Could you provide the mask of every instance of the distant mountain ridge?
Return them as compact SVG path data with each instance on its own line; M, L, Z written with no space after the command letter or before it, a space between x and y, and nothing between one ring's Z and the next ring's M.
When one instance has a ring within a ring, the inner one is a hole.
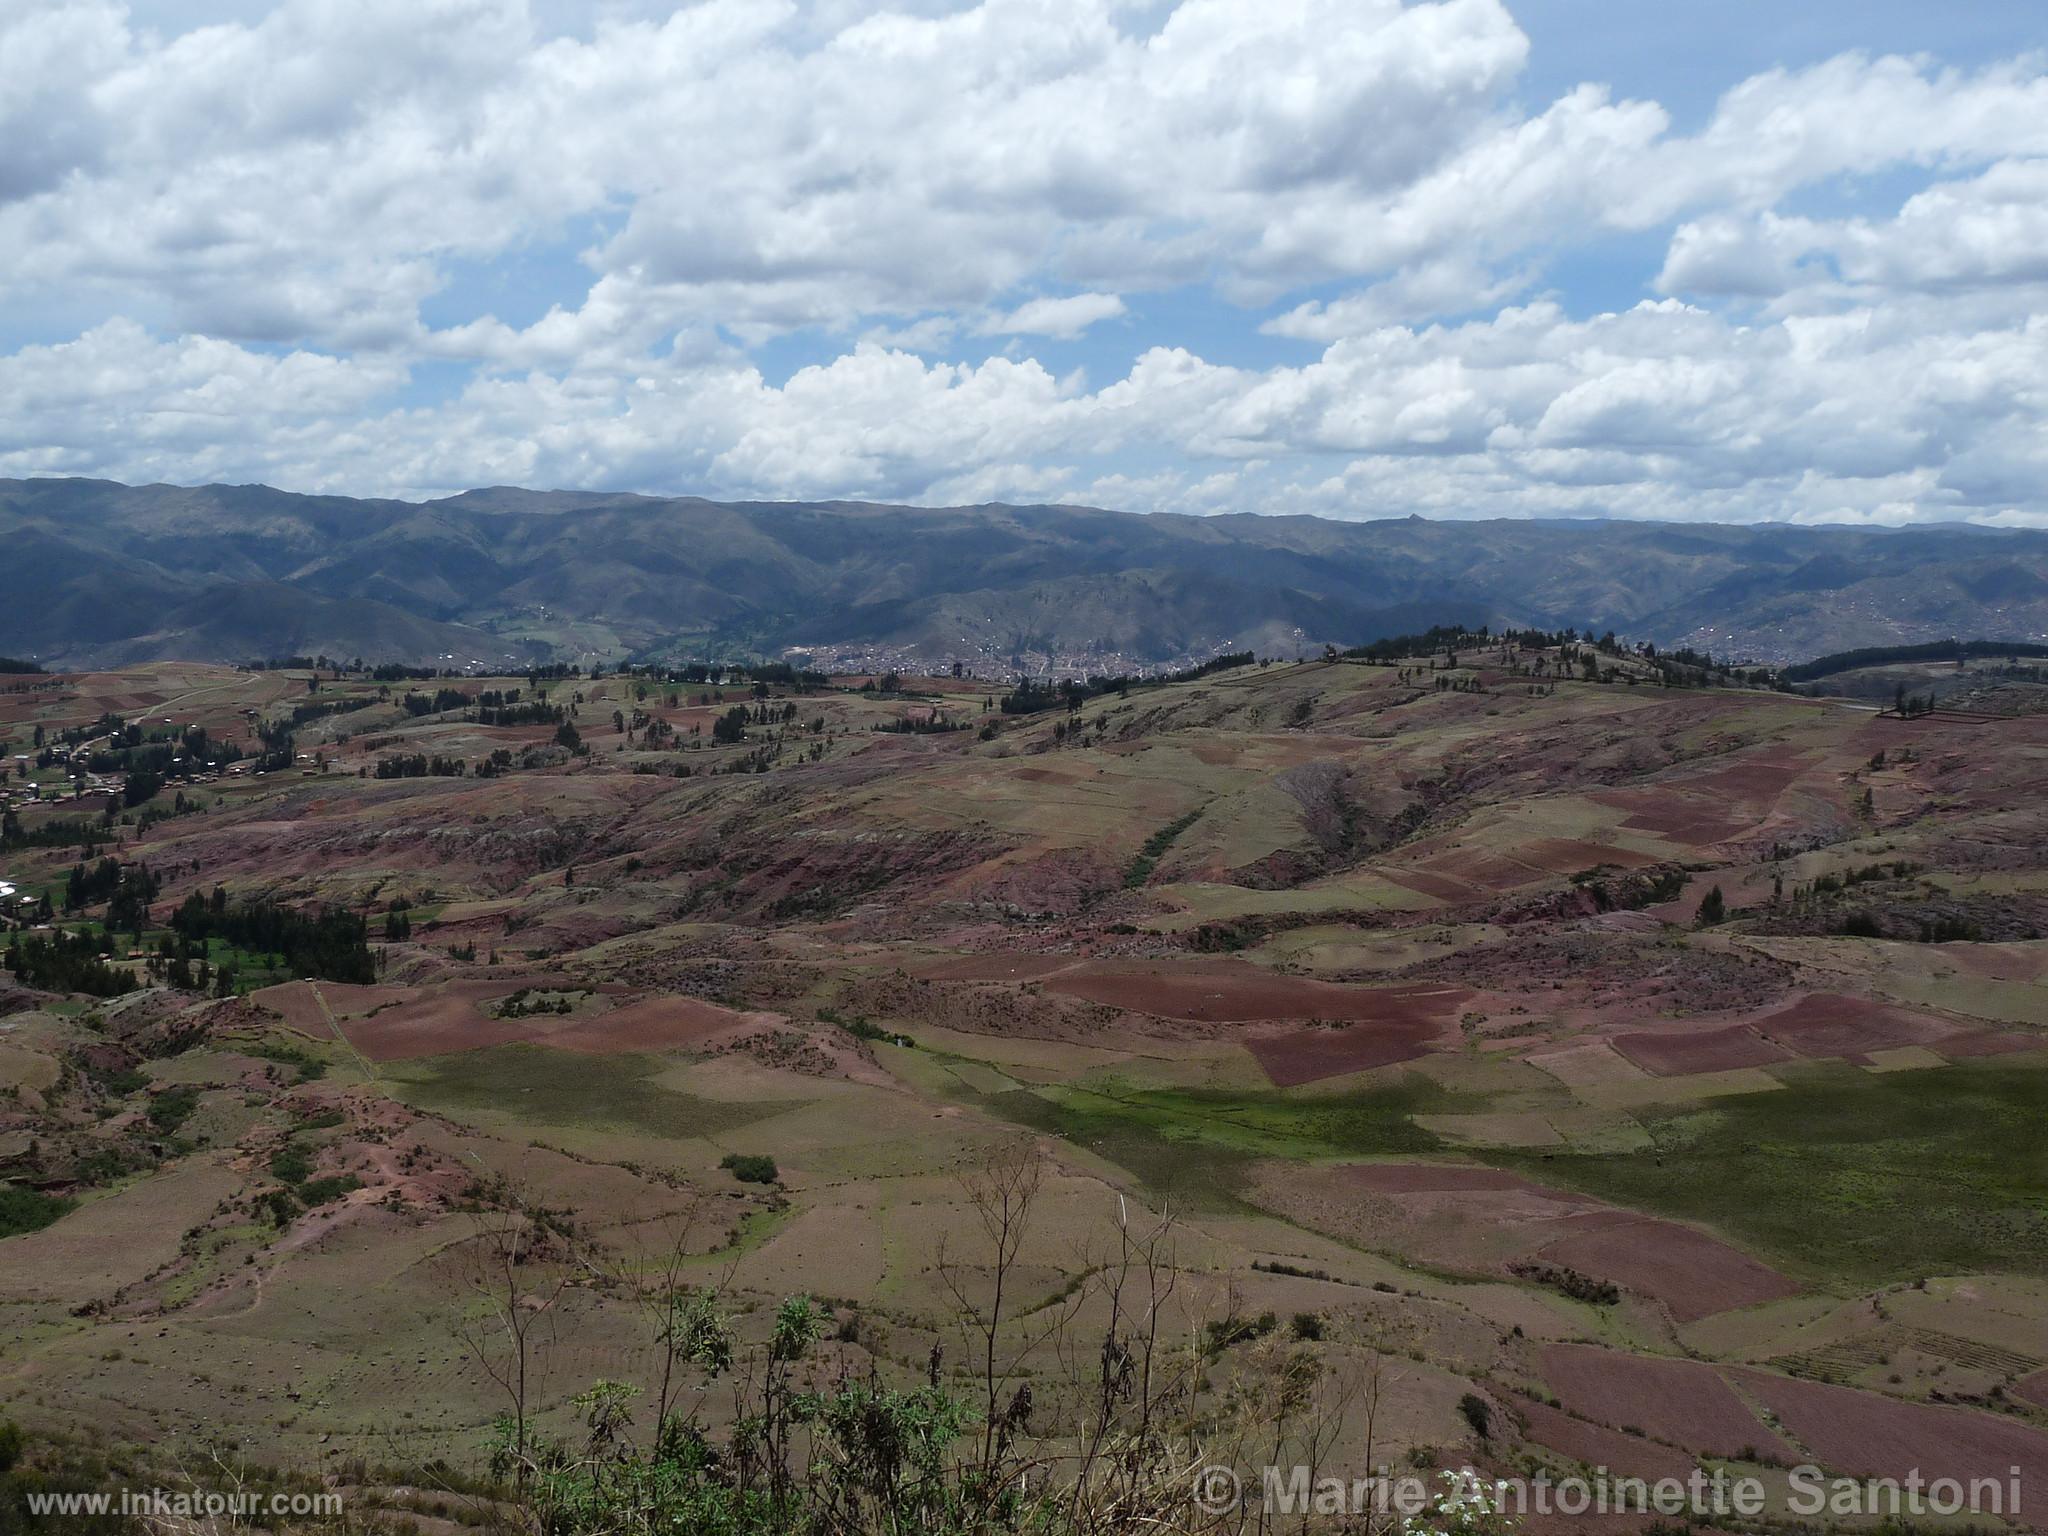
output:
M1449 622L1581 627L1768 662L1962 635L2048 639L2048 532L1956 526L1886 530L1602 521L1332 521L1304 516L1135 514L1064 505L923 508L848 502L746 502L488 487L425 503L290 493L262 486L144 486L58 478L0 481L0 652L76 668L164 658L237 661L291 653L495 665L815 647L821 655L875 652L1003 670L1017 656L1102 656L1106 665L1165 664L1239 648L1281 655Z

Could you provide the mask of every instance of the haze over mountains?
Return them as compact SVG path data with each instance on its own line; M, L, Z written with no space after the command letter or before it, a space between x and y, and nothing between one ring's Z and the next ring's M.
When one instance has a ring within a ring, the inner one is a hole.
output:
M292 494L262 486L132 487L90 479L0 480L0 651L73 668L169 658L234 661L313 652L383 661L513 664L815 649L822 660L869 651L1006 672L1018 658L1100 656L1108 666L1175 662L1239 648L1280 655L1451 622L1590 628L1747 659L1783 661L1850 647L1971 635L2020 640L2048 637L2048 532L1952 526L1899 531L1605 521L1330 521L1309 517L1144 515L1069 506L904 507L846 503L750 503L492 488L425 503Z

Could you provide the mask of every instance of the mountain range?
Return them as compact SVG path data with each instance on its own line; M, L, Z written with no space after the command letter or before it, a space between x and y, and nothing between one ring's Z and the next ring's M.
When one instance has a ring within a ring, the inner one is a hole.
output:
M2048 532L1950 525L1904 529L1538 520L1337 522L1308 516L1135 514L1068 505L920 507L838 502L769 503L490 488L425 502L296 494L258 485L181 487L51 478L0 481L0 652L76 669L160 659L235 661L308 654L449 665L783 654L804 647L822 664L962 662L983 672L1098 658L1105 668L1172 663L1245 648L1277 656L1448 623L1582 628L1753 661L1787 661L1841 649L1963 636L2048 638Z

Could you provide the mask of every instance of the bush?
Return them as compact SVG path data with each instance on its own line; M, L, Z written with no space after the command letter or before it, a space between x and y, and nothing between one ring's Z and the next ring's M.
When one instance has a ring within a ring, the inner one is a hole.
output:
M1611 1282L1588 1276L1569 1268L1536 1263L1518 1263L1510 1266L1510 1273L1554 1288L1573 1299L1593 1305L1616 1305L1621 1299L1620 1289Z
M721 1160L720 1167L732 1173L736 1180L744 1183L773 1184L779 1180L779 1170L773 1158L765 1155L734 1154L728 1154Z
M296 1198L289 1189L271 1189L258 1198L258 1205L268 1213L273 1223L281 1228L287 1225L298 1212L300 1207Z
M288 1145L272 1157L269 1163L269 1172L282 1183L295 1186L304 1182L310 1177L312 1170L311 1159L305 1148L295 1145Z
M0 1239L38 1230L49 1225L71 1209L74 1201L38 1191L9 1184L0 1186Z
M728 1380L733 1412L716 1437L685 1394L648 1399L632 1381L599 1380L575 1400L580 1423L569 1433L537 1423L502 1373L514 1410L498 1418L490 1447L497 1497L520 1528L565 1536L684 1531L706 1536L1018 1536L1127 1536L1162 1531L1218 1536L1247 1531L1244 1508L1211 1506L1208 1445L1237 1426L1257 1426L1265 1456L1290 1459L1320 1440L1317 1426L1268 1438L1273 1401L1310 1402L1321 1370L1309 1349L1248 1348L1226 1363L1200 1347L1113 1333L1101 1361L1072 1357L1046 1381L989 1354L962 1371L935 1348L922 1371L878 1351L864 1370L815 1350L825 1339L867 1336L853 1304L792 1296L743 1330L715 1288L670 1282L655 1296L656 1380L666 1384L671 1370ZM992 1157L962 1182L989 1239L995 1284L959 1294L958 1321L971 1328L1021 1322L1030 1314L979 1299L1017 1292L1017 1247L1003 1235L1021 1230L1039 1190L1041 1162L1034 1147ZM536 1264L513 1294L573 1283L582 1271L573 1250L543 1251L523 1241L529 1223L511 1218L482 1234L493 1262ZM1448 1486L1431 1527L1470 1536L1498 1536L1491 1492ZM1250 1338L1276 1331L1274 1316L1232 1315L1209 1330L1217 1337ZM482 1364L522 1361L515 1343L471 1345ZM671 1404L653 1435L633 1434L639 1414ZM1144 1394L1119 1389L1142 1369L1150 1385ZM1120 1274L1143 1276L1145 1259L1135 1257Z
M326 1177L301 1184L297 1187L296 1194L310 1208L330 1202L360 1187L360 1180L351 1174Z
M147 1114L153 1128L161 1134L168 1135L178 1130L197 1108L198 1090L179 1086L156 1096L149 1104Z
M1726 915L1725 897L1720 887L1716 885L1710 889L1701 900L1697 912L1697 922L1700 927L1714 926L1722 922Z
M1473 1392L1462 1395L1458 1405L1460 1412L1480 1440L1487 1440L1490 1436L1490 1407L1487 1401Z
M831 1023L858 1039L907 1047L915 1046L910 1036L875 1025L862 1015L849 1019L830 1008L820 1009L818 1016L821 1022Z
M248 1048L251 1056L296 1068L298 1083L315 1081L324 1075L327 1063L304 1048L288 1042L264 1041Z
M1213 1357L1233 1345L1258 1339L1271 1334L1278 1326L1277 1316L1270 1311L1250 1319L1235 1315L1210 1320L1205 1326L1206 1352Z
M1325 1281L1329 1281L1334 1278L1325 1270L1302 1267L1278 1260L1266 1261L1254 1259L1251 1266L1254 1271Z

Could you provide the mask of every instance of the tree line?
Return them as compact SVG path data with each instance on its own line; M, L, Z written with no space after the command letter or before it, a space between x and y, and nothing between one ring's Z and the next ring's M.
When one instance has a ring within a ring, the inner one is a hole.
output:
M2009 659L2048 657L2048 644L2018 641L1978 639L1963 641L1952 639L1918 644L1859 648L1830 654L1786 668L1781 675L1787 682L1806 682L1852 670L1889 665L1933 661L1952 661L2003 656Z
M170 925L180 937L195 944L215 938L244 951L279 955L293 975L367 985L375 980L375 961L367 943L367 924L363 918L342 908L328 907L311 916L266 900L230 904L223 888L216 886L210 898L193 891L173 915Z

